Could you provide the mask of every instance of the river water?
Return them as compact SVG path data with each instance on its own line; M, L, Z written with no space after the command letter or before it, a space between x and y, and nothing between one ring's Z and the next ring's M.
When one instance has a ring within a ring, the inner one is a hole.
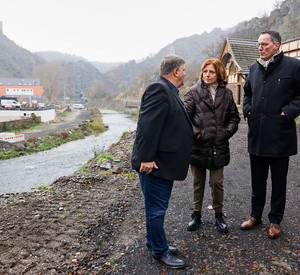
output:
M131 119L128 115L109 110L101 110L103 122L109 125L109 130L97 136L89 136L84 139L70 142L53 149L26 156L0 161L0 194L15 193L30 191L33 187L47 185L51 183L62 176L67 176L75 172L85 163L94 157L94 152L98 153L109 148L110 144L117 142L125 131L132 131L136 129L136 122Z

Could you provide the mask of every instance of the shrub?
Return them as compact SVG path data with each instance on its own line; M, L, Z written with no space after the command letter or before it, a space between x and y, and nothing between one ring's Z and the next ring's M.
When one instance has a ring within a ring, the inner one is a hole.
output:
M100 132L104 131L105 128L100 114L96 114L93 118L90 124L91 124L92 129L96 131Z

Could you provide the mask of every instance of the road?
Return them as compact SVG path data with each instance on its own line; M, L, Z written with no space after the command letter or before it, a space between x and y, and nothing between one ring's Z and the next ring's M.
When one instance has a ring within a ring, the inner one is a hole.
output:
M61 122L55 123L46 124L33 130L32 129L28 131L23 132L24 135L26 140L29 138L37 137L41 137L45 136L51 132L60 132L66 129L73 128L80 124L82 121L90 119L90 115L89 111L85 110L80 110L72 109L72 111L64 118L63 118Z

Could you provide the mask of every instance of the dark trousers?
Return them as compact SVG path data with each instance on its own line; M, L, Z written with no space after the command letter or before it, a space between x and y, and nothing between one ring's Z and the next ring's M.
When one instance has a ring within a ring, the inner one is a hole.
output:
M252 209L251 216L257 218L261 218L262 214L265 204L266 199L267 181L269 169L270 169L271 175L272 188L271 195L271 209L268 215L270 223L279 223L282 221L284 213L286 198L286 193L287 177L289 162L289 157L260 157L250 154L251 175L252 179Z
M156 257L160 257L170 252L169 251L167 240L165 235L164 226L164 219L165 215L171 195L173 184L173 180L167 180L155 177L150 174L143 173L139 173L140 182L144 197L145 206L146 226L147 230L146 239L147 243L151 245L152 249L152 254Z

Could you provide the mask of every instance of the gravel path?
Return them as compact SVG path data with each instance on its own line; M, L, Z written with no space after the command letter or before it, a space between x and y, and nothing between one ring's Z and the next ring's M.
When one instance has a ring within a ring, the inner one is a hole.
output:
M288 186L286 210L284 219L282 223L283 234L278 240L272 240L267 237L266 231L269 224L267 214L269 210L270 194L270 187L268 193L268 197L263 217L263 225L249 231L241 231L239 226L250 213L250 201L251 195L249 161L246 145L247 141L247 124L242 120L239 131L231 140L231 164L225 168L225 179L224 183L225 197L224 211L227 217L230 233L225 235L220 234L215 227L214 212L211 207L211 199L210 188L207 183L204 202L203 223L200 229L195 232L188 232L186 228L192 212L192 178L190 173L185 181L176 183L173 192L166 218L165 228L169 243L177 246L180 250L180 257L186 261L188 265L184 270L171 270L155 262L145 247L144 227L135 226L137 237L133 234L134 243L129 245L128 252L121 258L119 266L121 274L237 274L300 274L300 243L299 216L300 194L299 170L300 164L299 154L291 158L288 180ZM132 217L138 216L137 212ZM299 127L298 129L298 141L299 139Z
M286 212L282 224L283 234L278 240L270 240L265 233L268 226L267 214L269 209L270 189L263 217L263 224L250 231L241 231L239 227L241 223L250 214L250 199L251 195L249 161L246 145L247 141L247 124L242 120L238 133L231 139L231 164L225 168L225 203L224 210L230 230L229 234L223 235L216 230L213 211L210 206L211 200L210 189L207 184L204 202L203 223L197 232L187 232L186 227L192 212L192 181L190 172L185 181L175 183L165 222L165 228L169 243L177 246L180 251L180 256L189 265L183 270L171 270L154 261L145 246L145 230L143 200L137 176L130 170L130 156L134 133L128 135L117 144L112 145L109 151L114 156L113 160L100 164L92 160L86 166L83 173L61 178L51 185L50 189L28 193L0 195L0 274L152 274L299 274L300 248L299 215L300 191L299 174L300 154L291 158L288 179L288 186ZM300 133L298 126L298 141Z
M38 136L38 137L42 137L47 135L51 132L60 132L66 129L78 127L77 126L82 123L82 121L90 119L90 112L86 110L80 110L72 109L72 111L67 114L67 116L57 122L53 122L47 125L43 125L33 130L22 132L22 134L24 134L26 141L28 138L32 138Z

